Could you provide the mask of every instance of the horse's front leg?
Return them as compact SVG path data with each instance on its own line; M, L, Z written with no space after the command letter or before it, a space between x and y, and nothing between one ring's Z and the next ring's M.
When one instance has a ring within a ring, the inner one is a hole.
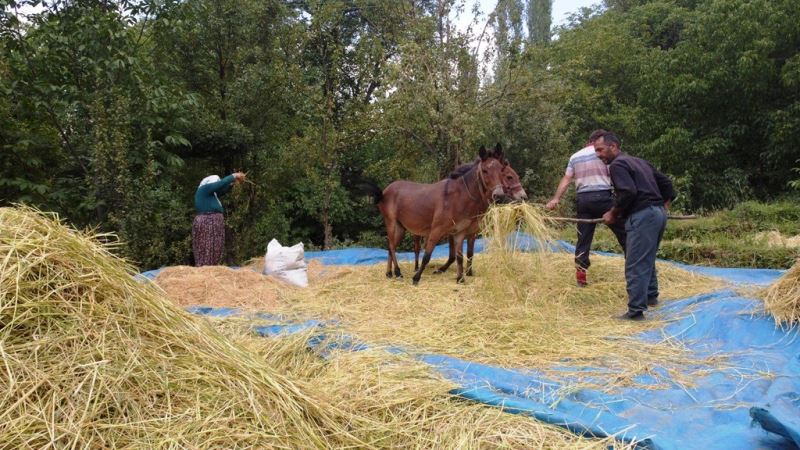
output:
M434 248L436 243L440 240L443 234L442 232L438 230L432 229L425 242L425 253L424 253L421 265L414 275L412 279L414 285L417 285L425 268L428 264L431 258L432 254Z
M472 233L467 236L467 245L466 276L473 276L472 261L474 253L474 246L477 234L478 233Z
M463 283L464 281L463 247L463 243L464 239L466 233L461 232L453 236L453 242L455 245L456 252L457 272L457 277L456 279L457 283Z
M435 274L439 274L444 273L455 260L455 249L453 241L453 236L451 235L448 240L449 246L449 254L448 259L445 264L438 269L433 272Z

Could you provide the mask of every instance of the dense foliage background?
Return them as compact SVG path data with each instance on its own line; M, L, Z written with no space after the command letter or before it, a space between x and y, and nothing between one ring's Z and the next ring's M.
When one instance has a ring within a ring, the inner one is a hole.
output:
M489 17L477 17L469 29L457 29L455 17L471 16L471 5L455 0L47 0L0 0L0 202L26 202L61 214L73 224L117 232L125 243L124 252L144 268L191 263L190 236L194 189L203 175L245 170L250 180L226 199L228 234L226 257L230 263L261 254L270 238L328 248L352 243L383 246L380 215L356 187L365 176L383 185L400 178L432 183L456 164L474 158L478 146L501 141L533 199L541 201L552 195L569 154L579 148L590 131L600 126L620 133L625 150L648 159L674 178L681 194L677 206L688 213L728 208L750 199L769 202L798 196L800 172L800 2L793 0L612 0L574 16L566 26L551 29L550 0L501 0Z

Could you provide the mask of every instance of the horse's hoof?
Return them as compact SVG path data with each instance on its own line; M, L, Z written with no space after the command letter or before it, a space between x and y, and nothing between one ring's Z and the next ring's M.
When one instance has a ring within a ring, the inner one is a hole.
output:
M469 271L465 274L468 276L473 276L473 272L471 271Z
M436 275L444 273L442 270L438 269L437 269L433 271L433 274L438 274Z
M386 277L388 278L392 278L393 276L394 275L390 272L386 272Z
M397 273L396 278L401 279L405 278L400 274L398 274Z
M456 279L457 284L463 284L465 283L465 279L462 277Z
M412 279L412 283L414 286L418 285L419 281L419 279L415 278Z

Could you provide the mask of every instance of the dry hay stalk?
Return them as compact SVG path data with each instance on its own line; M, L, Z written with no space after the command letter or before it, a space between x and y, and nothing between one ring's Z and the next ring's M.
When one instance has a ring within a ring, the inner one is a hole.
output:
M350 267L351 273L288 294L287 303L275 312L338 321L341 329L369 343L401 345L414 350L439 353L506 367L549 369L568 360L570 365L611 368L615 373L607 385L631 383L636 375L648 373L656 366L680 366L690 361L683 349L670 342L646 343L632 339L631 335L662 325L654 320L637 323L615 321L611 317L624 311L627 303L623 258L593 256L589 287L575 287L573 255L565 253L526 253L506 251L508 247L498 246L502 251L489 251L475 256L475 277L468 277L465 285L456 285L451 275L430 275L416 288L406 281L386 280L380 266ZM724 285L721 281L693 274L666 263L658 263L662 301L708 292ZM412 265L401 263L402 272L412 274ZM518 226L515 220L489 222L512 224L515 231ZM603 378L596 373L575 374Z
M0 373L0 442L10 448L78 447L101 448L134 447L146 448L275 447L296 448L327 447L338 439L358 445L332 416L336 410L306 395L303 390L267 364L209 327L166 301L154 286L133 281L134 269L96 241L106 236L75 232L62 225L57 218L21 207L0 209L0 352L4 364Z
M431 371L430 367L404 356L389 354L378 349L358 352L340 351L329 355L327 361L317 357L305 347L310 334L297 334L275 339L257 338L245 333L251 322L227 319L214 321L227 335L269 360L293 379L302 380L339 408L356 416L368 416L371 422L362 424L350 431L365 442L375 443L380 448L471 448L479 449L496 448L582 449L634 448L610 439L585 439L551 425L543 424L523 415L508 414L499 409L465 401L454 400L450 392L456 386Z
M179 266L168 267L159 272L154 281L176 305L187 307L192 306L233 307L245 311L266 311L276 309L278 304L286 297L287 293L299 288L274 277L261 275L264 263L263 258L251 261L239 270L223 266L205 266L201 267ZM326 266L317 261L311 261L307 268L310 285L323 280L332 278L346 272L347 268Z
M755 238L756 241L763 243L769 247L777 247L796 248L800 247L800 235L792 236L785 236L777 230L772 230L772 231L756 233Z
M790 326L796 323L800 323L800 261L798 261L783 275L779 279L760 294L765 303L765 309L772 314L776 322L780 326Z
M234 307L246 310L269 310L274 309L279 301L279 294L284 284L273 278L266 277L252 270L246 269L235 270L224 266L205 266L201 267L179 266L164 268L154 280L176 304L186 307L191 306L209 306L214 307L223 306Z

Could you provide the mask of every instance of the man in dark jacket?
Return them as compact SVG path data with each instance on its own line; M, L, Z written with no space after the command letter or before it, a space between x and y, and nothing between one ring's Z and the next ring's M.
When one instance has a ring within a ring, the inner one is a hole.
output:
M603 215L604 224L610 225L623 220L627 232L625 262L625 274L628 297L628 311L620 319L643 320L646 308L658 303L658 284L655 264L657 250L663 235L667 219L666 212L675 196L671 180L652 166L649 162L629 155L621 151L619 138L613 133L607 133L594 142L597 157L609 166L609 171L616 195L614 207Z

